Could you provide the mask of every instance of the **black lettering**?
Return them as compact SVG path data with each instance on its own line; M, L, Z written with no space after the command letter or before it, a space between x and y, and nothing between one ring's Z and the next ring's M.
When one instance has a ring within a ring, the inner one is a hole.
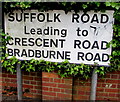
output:
M20 54L20 50L18 49L14 49L14 56L16 56L20 57L19 52Z
M57 58L58 60L60 56L61 59L65 59L64 58L65 54L64 56L64 51L62 51L62 55L58 50L57 53Z
M61 37L66 37L67 33L67 30L66 29L62 29L61 32Z
M77 46L80 50L81 46L80 48L81 41L79 40L74 40L74 48L77 48Z
M9 56L13 56L13 50L8 48L7 51L7 52Z
M27 38L22 38L22 46L27 46L27 40L26 42Z
M46 54L44 50L42 50L42 57L44 58L48 58L49 54L49 51L46 51Z
M52 22L52 20L50 20L50 16L48 12L47 15L47 22Z
M97 52L93 60L94 61L98 60L101 61L100 58L99 52L98 54Z
M54 17L54 21L55 23L57 19L58 22L61 22L59 18L60 14L56 14L55 12Z
M89 21L90 17L89 15L85 13L85 15L84 13L81 17L81 21L84 23L87 23ZM83 18L86 16L86 19Z
M29 15L28 17L29 13L24 13L24 21L25 23L27 18L28 20L29 17ZM22 14L22 13L21 12L21 14Z
M82 45L84 49L86 49L90 48L91 43L87 40L83 41Z
M31 34L35 34L35 29L33 28L31 28L30 32Z
M31 33L27 32L26 27L25 25L24 28L24 34L29 34Z
M41 56L41 51L39 50L35 50L35 56L36 58L40 58Z
M58 47L58 39L56 39L56 43L53 39L50 39L50 47L53 47L54 44L54 47Z
M37 29L37 33L38 35L42 35L42 29L38 28Z
M87 36L88 35L88 31L87 30L83 30L82 33L83 36Z
M55 51L50 51L50 58L54 57L52 58L56 59L55 56L56 52L55 54Z
M99 46L97 41L94 41L94 42L91 49L97 48L98 50L99 48Z
M65 51L65 59L70 60L70 52L69 51Z
M31 46L34 46L34 38L29 38L28 40L29 44L27 45Z
M49 39L43 39L43 47L49 47Z
M21 43L21 39L19 38L15 38L15 45L17 45L21 46L20 41Z
M79 22L78 18L79 20L79 15L77 14L73 14L72 17L72 22L75 22L75 19L78 24Z
M45 15L43 13L39 13L37 16L37 18L39 22L43 22L45 19Z
M17 12L16 14L16 21L20 22L21 20L22 22L22 13L20 13L19 17Z
M25 56L26 58L27 56L27 54L25 49L23 49L22 52L21 57Z
M91 53L87 53L85 56L85 58L87 61L91 61L93 58L93 54Z
M14 15L14 13L9 13L8 16L8 18L9 16L8 21L14 21L15 20Z
M42 47L41 41L42 43L42 39L41 38L37 38L35 41L35 44L40 47L41 45ZM40 42L37 41L40 40Z
M102 57L102 62L105 62L109 61L109 55L108 54L104 54L103 52Z
M34 18L35 20L36 16L36 13L31 13L31 15L30 19L31 17L30 21L32 22Z
M92 23L94 22L99 23L97 14L94 14L92 18L91 23Z
M47 28L43 30L43 34L48 35L49 35L49 27L47 27Z
M106 50L107 48L107 46L108 42L104 41L102 41L101 44L101 48L102 50Z
M107 23L109 19L108 15L104 14L101 14L101 23Z
M10 41L15 39L12 38L11 36L11 39L6 42L6 45L13 45L14 43Z
M81 36L80 31L81 31L79 27L78 27L76 31L77 31L77 36Z
M28 52L28 57L34 57L34 51L29 49Z
M83 59L81 60L85 61L84 60L83 56L84 58L84 53L82 52L78 52L78 55L77 60Z
M64 43L62 42L65 42L65 39L59 39L61 49L62 48L63 48Z

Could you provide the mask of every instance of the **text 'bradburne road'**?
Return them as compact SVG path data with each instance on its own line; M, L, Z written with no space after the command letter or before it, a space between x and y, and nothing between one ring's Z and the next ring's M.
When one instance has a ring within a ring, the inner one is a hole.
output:
M59 62L63 61L67 59L72 63L77 63L92 64L97 63L100 65L108 65L110 60L109 56L111 53L111 48L106 47L108 43L112 40L112 35L113 31L112 26L114 20L113 17L113 11L106 10L106 12L105 13L90 11L85 13L81 11L77 13L73 12L68 12L66 15L65 12L61 10L57 10L45 12L40 12L37 10L26 10L22 12L20 11L15 11L6 15L5 16L5 32L9 34L12 37L10 41L7 42L7 49L6 51L9 55L8 59L9 58L13 56L21 60L40 59L46 60L48 61Z

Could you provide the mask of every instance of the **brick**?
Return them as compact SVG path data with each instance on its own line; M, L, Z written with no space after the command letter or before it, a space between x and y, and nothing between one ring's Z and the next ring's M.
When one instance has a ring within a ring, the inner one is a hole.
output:
M42 72L37 72L37 76L39 77L42 77Z
M16 83L17 83L17 80L15 79L10 79L11 82Z
M54 78L49 78L49 82L54 82Z
M96 97L96 100L101 100L99 101L104 100L106 100L102 97Z
M8 86L8 84L4 82L3 81L2 86Z
M104 88L99 88L98 86L97 91L100 92L104 92Z
M33 77L25 76L23 76L23 79L26 80L33 80Z
M51 97L49 96L42 95L42 99L45 100L50 100Z
M37 91L35 90L30 90L31 93L37 93Z
M120 88L120 84L119 85L118 83L117 88Z
M10 82L10 79L6 78L8 79L5 79L5 82Z
M49 91L53 91L53 87L52 89L50 86Z
M53 91L56 92L60 92L60 89L58 88L53 88Z
M43 82L42 85L45 86L55 87L58 86L54 83L47 83Z
M41 78L37 77L34 77L34 80L37 81L41 81Z
M65 89L60 89L63 94L65 91Z
M111 75L110 74L106 74L106 78L111 78Z
M23 87L26 88L33 88L33 86L31 85L23 84Z
M38 83L35 81L30 81L30 84L36 85Z
M116 79L118 79L118 75L111 75L111 78Z
M106 83L119 83L119 80L106 80Z
M29 84L29 81L26 80L22 81L26 84Z
M29 98L33 98L33 94L29 93L24 93L23 97L24 96L29 97Z
M75 86L74 89L82 91L90 91L90 87L86 86Z
M42 90L44 91L48 91L50 89L48 87L44 87L43 85Z
M36 72L30 72L31 77L32 76L36 76Z
M56 96L56 93L54 92L47 92L43 91L42 94L43 95L55 96Z
M45 78L45 77L48 78L60 78L60 76L55 73L42 72L42 77Z
M49 82L50 78L42 78L42 81L46 81Z
M105 79L98 79L98 82L103 82L101 83L105 82Z
M71 98L72 95L68 94L58 93L57 94L58 97L67 98Z
M85 83L85 86L91 86L91 83ZM98 84L99 87L101 84Z
M8 74L8 78L16 78L16 75Z
M65 82L64 79L61 79L61 83L64 83Z
M118 93L118 89L105 89L105 92L109 92Z
M42 96L43 95L33 95L33 98L38 99L36 100L38 101L33 101L34 102L39 102L38 100L41 100L39 101L41 102ZM32 102L32 101L31 101L31 102Z
M4 73L3 75L2 73L2 77L8 77L8 75Z
M96 96L97 95L98 96L109 97L109 93L105 92L107 93L101 92L97 92Z
M67 88L71 89L72 87L72 85L60 84L58 84L58 87L61 88Z
M78 95L76 99L77 100L89 100L89 96Z
M34 89L42 89L42 87L40 86L34 86Z
M79 82L74 82L74 85L77 86L79 85Z
M87 93L84 91L78 91L78 96L80 94L81 95L85 95Z
M109 93L109 97L117 97L116 94L112 93Z
M36 84L37 85L42 85L42 82L41 81L37 81Z
M38 89L40 90L36 90L38 94L42 94L42 90Z
M72 80L64 80L64 83L67 84L72 84Z
M65 89L65 93L70 94L72 94L72 88L71 90L67 89Z
M29 75L31 73L27 72L23 72L23 75Z
M17 87L17 84L15 83L7 83L7 86L16 87Z
M55 84L56 83L60 83L62 81L59 79L54 79Z

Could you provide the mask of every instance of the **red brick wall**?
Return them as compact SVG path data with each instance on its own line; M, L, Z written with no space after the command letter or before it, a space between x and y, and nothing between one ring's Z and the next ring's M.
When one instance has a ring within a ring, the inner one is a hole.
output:
M53 72L53 73L42 72L42 74L39 72L33 72L27 73L29 72L23 72L23 91L24 93L25 89L29 89L31 91L27 93L25 91L24 95L28 97L37 98L45 100L89 100L90 92L90 80L84 80L84 82L78 78L74 78L74 81L73 78L65 78L61 79L60 76ZM105 78L98 78L97 91L97 100L119 100L120 102L120 71L118 72L116 72L108 73ZM12 86L16 87L16 76L14 73L13 75L6 72L3 72L2 75L2 84L4 89L4 86Z
M41 99L42 95L41 97L41 91L42 93L41 88L41 83L42 85L41 79L41 75L43 75L39 72L33 72L27 73L29 72L24 72L22 73L23 83L23 88L24 96L30 97L33 98L37 98ZM5 86L9 87L7 88L12 87L17 87L16 74L11 74L7 72L3 71L2 76L2 87L4 91ZM26 89L30 91L28 92L24 91L27 90Z

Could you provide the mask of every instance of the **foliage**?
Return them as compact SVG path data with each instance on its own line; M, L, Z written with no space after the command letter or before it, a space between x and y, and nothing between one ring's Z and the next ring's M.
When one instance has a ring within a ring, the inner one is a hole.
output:
M113 50L111 56L110 55L111 60L109 61L111 61L110 65L111 67L99 66L96 71L100 75L105 75L107 72L112 71L116 71L120 70L120 48L120 8L120 3L118 2L57 2L53 3L35 2L7 2L5 3L4 4L4 10L6 13L11 12L14 10L18 10L19 9L23 10L28 9L37 9L40 11L44 11L57 9L61 9L65 11L66 13L72 10L73 10L76 12L80 11L78 10L84 10L82 11L86 12L90 10L99 11L103 12L107 9L112 9L116 12L114 12L115 23L113 27L114 31L113 35L113 40L107 45L108 47L112 46ZM80 64L73 64L69 63L66 59L64 62L59 63L55 62L51 62L42 60L34 60L34 59L27 61L18 61L15 57L8 59L7 58L7 54L4 54L3 52L3 56L1 62L2 62L2 66L8 70L9 71L13 73L16 71L16 63L21 63L21 66L22 70L25 70L29 72L32 71L45 71L49 72L53 71L57 71L60 76L63 77L74 76L78 76L86 79L90 77L93 69L95 65L86 65L82 63ZM10 39L10 37L3 33L1 34L3 37L7 36L6 39L2 39L3 44L2 48L4 52L6 48L6 46L5 48L6 42L6 41Z

